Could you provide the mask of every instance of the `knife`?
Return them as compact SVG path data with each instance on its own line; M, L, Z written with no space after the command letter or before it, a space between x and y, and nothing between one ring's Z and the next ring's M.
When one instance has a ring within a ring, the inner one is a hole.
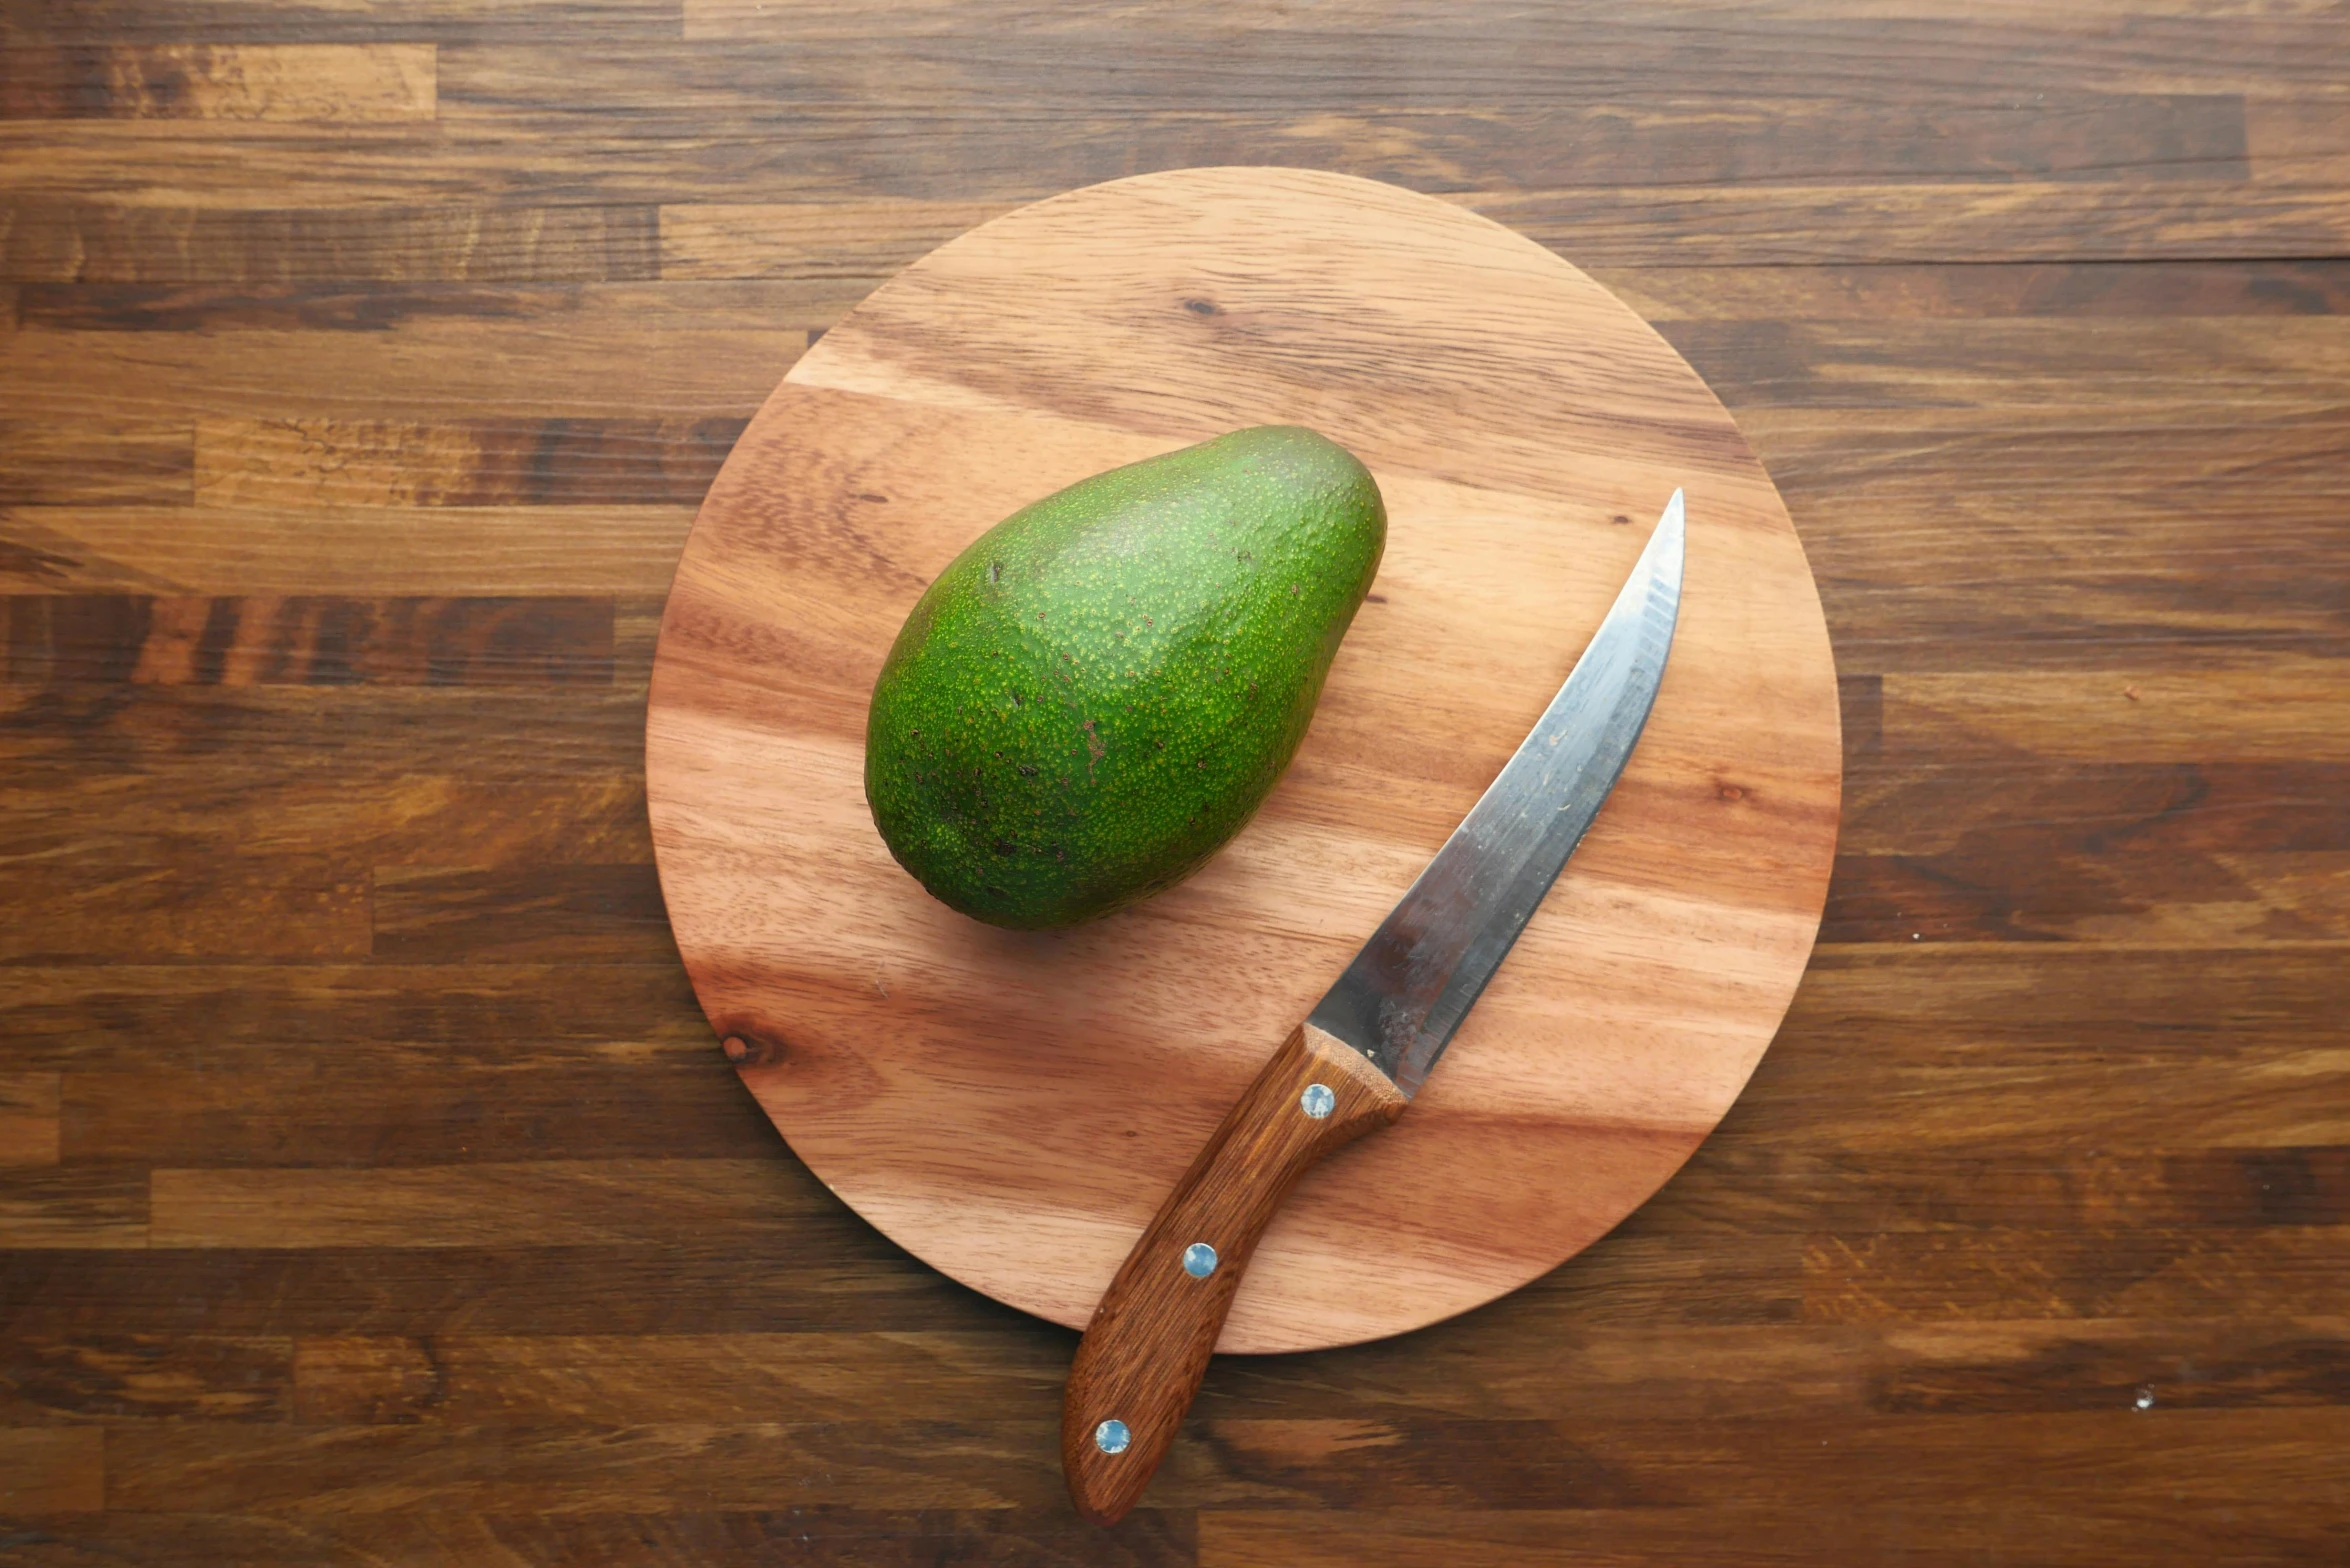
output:
M1114 1523L1139 1499L1196 1394L1242 1276L1263 1230L1290 1189L1324 1155L1396 1120L1410 1103L1613 789L1653 706L1677 623L1684 550L1683 494L1676 489L1627 581L1555 698L1492 784L1303 1023L1294 1030L1219 1125L1151 1221L1097 1306L1074 1360L1065 1396L1062 1443L1065 1472L1078 1512L1099 1525Z

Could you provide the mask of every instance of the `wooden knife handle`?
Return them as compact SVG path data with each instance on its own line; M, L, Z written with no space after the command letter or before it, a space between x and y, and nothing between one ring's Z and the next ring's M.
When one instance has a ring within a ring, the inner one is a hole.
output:
M1269 1220L1298 1179L1325 1154L1397 1119L1408 1099L1360 1054L1311 1024L1300 1024L1234 1105L1161 1207L1102 1298L1075 1357L1064 1405L1063 1454L1066 1475L1077 1511L1097 1524L1115 1523L1137 1500L1171 1443L1197 1391L1247 1264Z

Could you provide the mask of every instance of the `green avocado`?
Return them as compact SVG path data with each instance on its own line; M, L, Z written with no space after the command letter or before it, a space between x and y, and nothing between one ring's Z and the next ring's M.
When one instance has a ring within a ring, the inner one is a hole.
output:
M1023 508L981 536L941 573L913 608L881 670L868 715L865 788L876 824L893 854L934 896L975 919L1014 929L1062 928L1099 917L1170 887L1196 871L1250 819L1282 775L1306 731L1335 652L1376 574L1385 541L1385 506L1370 472L1342 447L1303 427L1254 427L1093 476Z

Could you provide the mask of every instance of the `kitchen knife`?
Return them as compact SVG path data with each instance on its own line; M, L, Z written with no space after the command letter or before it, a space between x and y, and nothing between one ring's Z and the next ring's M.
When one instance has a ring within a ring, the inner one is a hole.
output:
M1267 1223L1295 1182L1324 1155L1395 1120L1410 1103L1615 785L1649 715L1677 623L1683 560L1683 494L1676 489L1628 579L1560 691L1499 775L1334 984L1230 1110L1153 1218L1101 1300L1079 1347L1066 1390L1062 1441L1065 1472L1078 1512L1097 1523L1115 1523L1142 1494L1197 1391L1246 1266Z

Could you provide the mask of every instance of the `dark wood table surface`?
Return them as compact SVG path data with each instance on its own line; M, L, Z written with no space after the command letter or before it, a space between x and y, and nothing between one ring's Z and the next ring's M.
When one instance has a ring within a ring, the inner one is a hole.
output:
M1030 5L981 0L5 0L0 64L0 1560L12 1563L1570 1564L2344 1563L2350 1542L2350 262L2350 8L2323 0L1764 0L1664 9L1615 4ZM1820 948L1779 1040L1715 1139L1622 1230L1524 1292L1394 1343L1218 1366L1146 1508L1108 1535L1074 1519L1056 1462L1058 1397L1074 1339L942 1280L848 1213L787 1154L721 1057L680 970L652 870L641 771L644 689L661 600L698 499L747 417L804 345L892 270L977 220L1066 187L1160 167L1251 161L1329 167L1446 195L1553 245L1642 309L1719 390L1782 486L1819 577L1846 696L1846 821Z

